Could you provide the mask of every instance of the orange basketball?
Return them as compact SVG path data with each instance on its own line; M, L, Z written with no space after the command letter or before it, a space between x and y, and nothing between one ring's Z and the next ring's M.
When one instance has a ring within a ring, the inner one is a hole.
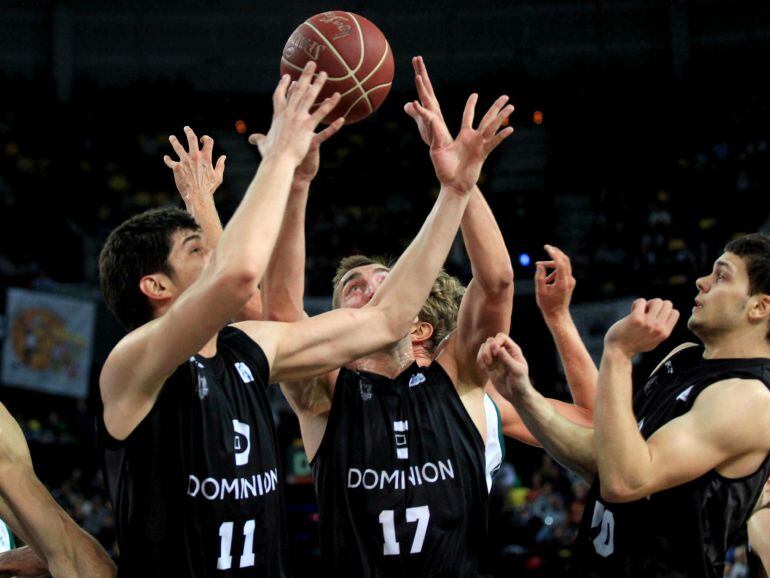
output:
M281 63L281 74L289 74L296 80L309 59L317 62L317 71L327 71L328 79L319 96L319 102L336 92L341 94L341 101L323 121L328 124L343 115L348 123L356 122L370 115L382 104L390 89L394 73L393 55L385 36L372 22L357 14L341 11L328 11L313 16L301 24L292 34L284 47Z

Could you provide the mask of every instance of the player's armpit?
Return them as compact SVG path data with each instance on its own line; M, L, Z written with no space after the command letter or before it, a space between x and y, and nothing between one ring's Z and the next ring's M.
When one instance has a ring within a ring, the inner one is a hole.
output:
M770 447L770 392L761 381L742 379L729 379L710 385L699 395L691 410L663 426L646 441L646 454L632 461L634 467L617 473L608 481L607 477L602 478L602 496L609 502L626 502L638 500L654 493L684 484L712 470L727 478L739 478L752 474L765 458ZM743 424L753 424L749 428Z

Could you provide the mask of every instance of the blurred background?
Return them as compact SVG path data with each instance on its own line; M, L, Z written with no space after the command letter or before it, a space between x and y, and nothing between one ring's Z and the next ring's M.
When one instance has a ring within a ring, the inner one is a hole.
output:
M770 4L765 0L538 0L524 1L394 0L371 2L200 0L0 1L0 305L3 348L0 399L23 425L39 476L80 524L114 553L113 518L104 492L93 437L95 412L100 411L96 383L101 362L123 332L104 307L98 291L96 257L109 231L128 216L152 207L181 204L162 156L171 152L167 136L188 126L215 139L215 153L228 155L225 181L216 197L223 219L231 215L259 164L259 154L246 141L248 133L267 130L271 113L270 94L278 79L280 54L289 35L306 18L323 10L344 9L364 15L380 27L390 42L397 63L393 90L379 111L366 121L346 127L322 148L322 169L312 187L308 216L307 310L316 313L330 306L331 276L339 258L359 252L397 257L421 225L438 191L426 149L402 106L415 97L410 57L423 54L451 129L456 131L467 94L477 90L484 109L500 94L508 94L517 108L510 120L517 132L488 160L480 184L503 230L517 276L512 334L527 354L536 386L547 395L569 399L558 357L535 304L532 277L544 243L556 244L572 257L577 284L573 311L586 342L598 360L604 331L638 296L671 298L686 316L693 302L695 277L704 274L732 236L770 228L770 98L765 77L770 54ZM567 573L586 486L539 451L509 439L505 466L494 482L491 543L497 576L556 577ZM317 560L317 508L296 422L276 386L273 403L283 449L296 574L309 575ZM672 339L636 364L640 376L652 368L669 347L690 338L682 322ZM460 241L448 260L447 268L467 282L471 271ZM726 575L742 576L743 552L738 546Z

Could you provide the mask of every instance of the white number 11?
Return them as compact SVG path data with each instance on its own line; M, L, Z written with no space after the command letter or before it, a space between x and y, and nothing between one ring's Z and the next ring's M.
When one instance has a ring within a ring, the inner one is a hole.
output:
M430 516L429 507L425 506L406 508L406 522L410 523L417 522L417 527L412 545L410 551L412 554L421 552L428 526ZM400 545L396 539L394 512L393 510L383 510L379 516L379 522L383 525L384 545L384 555L400 555Z

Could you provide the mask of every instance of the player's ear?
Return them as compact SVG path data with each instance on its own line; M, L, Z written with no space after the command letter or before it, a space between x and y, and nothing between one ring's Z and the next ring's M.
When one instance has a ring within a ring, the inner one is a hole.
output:
M750 320L760 322L770 320L770 295L764 294L754 295L755 301L749 312L749 316Z
M170 280L165 274L159 273L146 275L141 278L139 284L139 290L152 302L159 302L171 298L172 294L170 288Z
M411 334L411 339L413 343L423 343L429 340L433 336L434 330L433 326L427 322L416 320L412 327Z

